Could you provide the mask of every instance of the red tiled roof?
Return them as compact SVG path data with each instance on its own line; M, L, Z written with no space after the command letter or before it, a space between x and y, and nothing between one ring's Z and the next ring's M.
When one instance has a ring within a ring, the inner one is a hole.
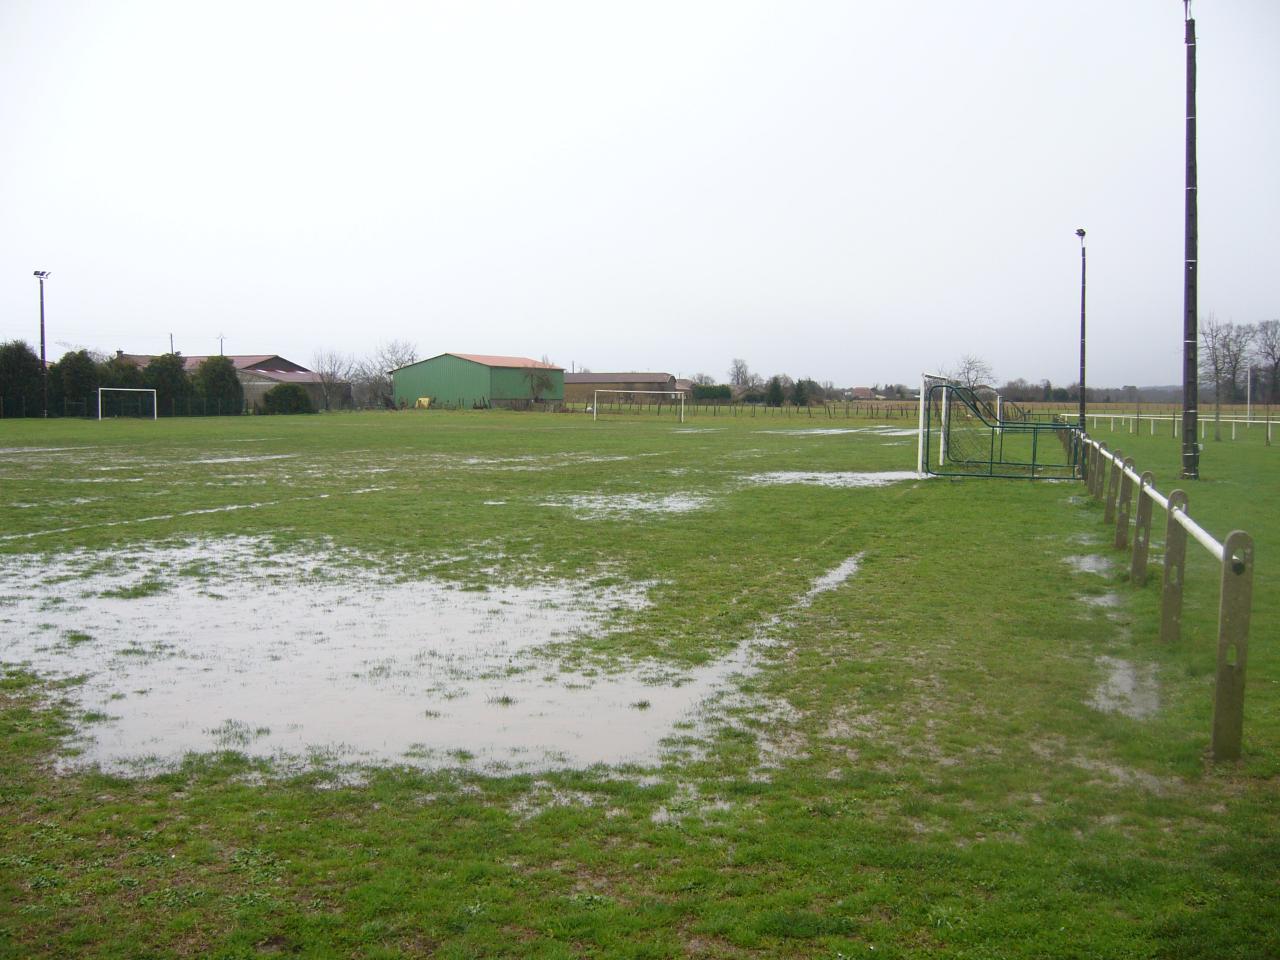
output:
M225 355L236 370L257 369L264 371L273 370L270 366L258 366L269 364L270 361L278 361L282 365L293 369L293 372L306 371L305 367L277 355ZM118 358L144 369L155 358L155 355L137 355L120 353ZM183 356L184 368L187 372L193 372L210 356Z
M460 358L492 367L515 368L534 368L554 370L562 370L563 368L553 364L541 362L530 358L509 356L469 354L459 353L448 353L443 355L450 355Z

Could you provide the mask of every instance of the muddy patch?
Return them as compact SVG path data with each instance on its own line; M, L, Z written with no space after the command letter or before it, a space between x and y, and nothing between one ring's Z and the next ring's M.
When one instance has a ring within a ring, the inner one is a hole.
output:
M1130 661L1101 655L1094 661L1104 674L1088 703L1094 709L1107 713L1116 713L1136 719L1144 719L1154 715L1159 710L1159 696L1156 664L1136 664Z

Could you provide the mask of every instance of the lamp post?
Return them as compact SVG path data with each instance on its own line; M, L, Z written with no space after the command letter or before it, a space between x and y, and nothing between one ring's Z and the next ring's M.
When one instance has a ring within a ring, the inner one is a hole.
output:
M1195 20L1190 17L1189 0L1185 2L1186 87L1184 242L1183 355L1182 469L1180 475L1182 479L1197 479L1200 450L1197 436L1198 414L1198 186L1196 140L1196 53Z
M1079 227L1075 232L1080 239L1081 267L1080 298L1080 327L1078 427L1083 433L1086 429L1086 266L1087 262L1085 241L1086 231Z
M48 380L46 358L44 296L43 289L45 279L51 275L50 271L37 270L32 274L39 279L40 297L40 355L42 375L42 403L43 417L48 418Z

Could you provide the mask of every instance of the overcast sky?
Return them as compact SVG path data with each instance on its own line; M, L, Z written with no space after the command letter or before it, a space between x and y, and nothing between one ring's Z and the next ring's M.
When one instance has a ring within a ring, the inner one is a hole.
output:
M46 290L49 358L76 347L148 353L218 353L278 353L307 365L318 348L367 354L383 340L412 340L422 357L448 351L547 356L564 366L724 375L735 356L757 371L852 385L915 379L970 352L988 360L997 376L1075 382L1078 351L1079 225L1088 229L1090 383L1100 385L1180 383L1184 102L1183 4L1178 0L957 0L645 2L175 2L171 0L2 0L0 33L0 338L38 343L37 268L53 271ZM1193 5L1199 36L1201 311L1243 324L1280 315L1280 1L1202 0Z

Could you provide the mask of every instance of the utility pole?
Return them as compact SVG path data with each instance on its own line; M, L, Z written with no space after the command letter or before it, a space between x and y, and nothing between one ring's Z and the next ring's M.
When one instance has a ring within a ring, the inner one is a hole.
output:
M1184 248L1183 412L1182 461L1181 478L1186 479L1199 479L1198 406L1198 229L1196 135L1196 54L1195 21L1190 16L1190 0L1184 0L1186 64L1186 169L1185 173Z
M223 342L225 338L224 334L220 333L218 336L219 342L219 355L222 356L223 354Z
M1086 428L1086 266L1086 248L1085 241L1086 231L1082 228L1078 228L1075 233L1080 239L1081 265L1080 304L1079 387L1078 427L1081 432L1085 432Z
M46 359L45 314L43 289L45 280L51 275L50 271L36 270L33 275L39 279L40 323L40 355L42 378L42 393L43 399L42 403L43 417L48 418L48 373Z
M169 353L171 354L174 352L173 335L172 333L169 333L169 337L170 349Z

